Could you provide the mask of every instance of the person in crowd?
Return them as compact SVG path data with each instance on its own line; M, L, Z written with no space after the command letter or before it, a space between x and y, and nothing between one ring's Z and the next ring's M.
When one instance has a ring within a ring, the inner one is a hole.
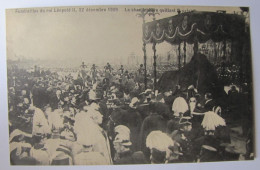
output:
M186 98L188 101L191 97L195 97L198 92L196 88L195 89L194 85L190 85L188 88L187 92L187 96Z
M177 97L181 97L185 98L185 96L183 92L182 93L182 89L180 85L178 85L180 84L176 85L175 90L172 95L173 97L173 102Z
M50 97L50 105L53 110L58 109L61 101L61 90L59 89L57 89L54 95L53 93Z
M78 151L79 152L75 154L74 159L74 165L107 165L107 161L103 155L99 152L94 152L92 147L91 145L89 146L85 145Z
M165 105L166 103L169 108L170 109L171 109L173 101L174 101L174 97L172 91L173 90L170 90L166 91L163 93L165 102Z
M18 129L15 129L15 130L11 132L9 136L10 152L10 163L13 165L27 165L25 164L32 165L36 165L36 160L30 157L30 151L32 147L31 141L32 135L28 133L22 131Z
M49 155L48 154L47 150L44 146L44 141L45 139L44 134L39 133L35 135L34 134L32 141L33 139L33 145L30 151L30 156L36 160L37 161L37 165L50 165Z
M161 131L154 131L150 132L146 139L146 147L149 148L150 154L150 158L151 164L162 164L167 163L171 153L170 147L174 146L174 141L166 134Z
M144 73L144 69L143 64L140 64L138 71L138 74L141 75Z
M110 64L111 63L106 63L108 64L104 67L105 71L106 72L107 72L111 73L113 69Z
M193 162L194 156L192 152L192 142L190 137L191 133L190 133L192 129L192 124L190 121L191 117L183 117L180 119L179 126L179 130L174 131L170 136L171 136L173 140L179 143L181 152L182 152L182 155L179 156L179 162Z
M95 64L93 64L90 70L90 74L92 79L92 84L96 83L97 75L97 68Z
M45 115L43 111L40 109L33 106L30 106L29 110L32 110L34 112L32 122L32 135L41 134L47 136L51 134L51 128Z
M107 134L100 126L102 123L103 119L103 115L98 111L96 109L94 105L88 107L86 113L82 113L83 117L80 121L80 125L75 124L75 131L77 135L77 141L81 144L83 145L91 143L92 147L93 147L93 151L98 152L99 152L104 156L106 160L106 164L112 164L110 146ZM76 124L78 119L80 118L76 118L75 122Z
M211 93L206 93L205 96L205 102L204 107L205 111L213 111L213 109L216 105L216 103L213 99L213 97Z
M229 104L223 105L218 98L212 98L212 90L205 94L205 104L202 104L202 93L196 90L194 86L190 86L186 89L178 85L171 90L153 89L153 75L147 69L147 89L145 89L143 79L143 64L139 70L122 70L122 65L119 71L113 72L111 66L108 62L104 70L97 67L95 78L91 77L85 68L74 70L67 69L39 72L36 77L33 73L17 68L9 71L8 78L9 89L8 98L10 148L11 163L15 165L29 164L46 165L98 165L159 163L196 162L214 161L219 160L219 154L227 161L226 149L231 143L229 124L234 119L230 120L223 116L237 113L244 114L244 119L248 120L250 109L248 104L243 104L243 100L248 101L250 96L240 99L240 93L233 86L227 96L222 97ZM246 159L251 159L253 153L252 148L252 133L248 138L249 143L247 149ZM237 109L244 105L246 109ZM243 130L246 135L247 130L244 126ZM87 66L83 62L83 67Z
M126 114L124 114L122 122L122 124L128 127L131 131L130 139L132 142L132 149L133 151L137 151L139 148L139 141L140 143L139 137L140 137L139 135L142 123L142 119L140 114L136 109L139 101L136 97L132 99L130 105L129 103L129 107L126 108Z
M221 149L220 145L221 143L221 135L218 131L220 130L219 127L225 127L226 125L225 120L218 115L212 111L210 111L205 113L202 123L202 127L204 128L204 135L203 135L195 140L194 143L193 151L197 156L198 154L198 160L196 160L202 162L217 161L221 161L220 155Z
M132 151L131 146L132 144L130 138L130 129L123 125L118 125L120 126L115 127L115 131L116 135L113 142L113 145L116 152L116 155L115 159L114 164L145 164L146 162L145 158L142 152L141 151L135 152Z
M120 74L123 74L124 73L124 69L123 65L121 65L119 70Z
M156 130L159 130L163 132L166 132L166 126L167 122L165 118L161 115L161 113L156 110L156 104L154 103L150 103L150 115L145 118L142 124L140 134L140 140L141 152L142 150L146 157L147 158L149 158L149 151L147 147L145 145L145 141L149 133Z
M183 116L181 115L185 113L189 110L189 109L188 105L186 101L183 97L177 97L174 101L172 105L172 110L174 114L174 116L179 117Z

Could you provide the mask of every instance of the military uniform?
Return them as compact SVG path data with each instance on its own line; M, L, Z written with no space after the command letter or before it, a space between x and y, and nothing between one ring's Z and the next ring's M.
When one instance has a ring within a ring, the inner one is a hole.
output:
M119 159L115 160L114 164L118 165L123 164L146 164L147 162L145 158L143 153L141 151L132 153L131 151L127 151L119 154Z
M194 156L192 152L193 146L192 147L192 142L190 138L188 133L181 130L176 130L178 131L174 131L171 135L173 140L179 143L180 151L183 155L180 155L178 161L181 162L190 162L194 161Z

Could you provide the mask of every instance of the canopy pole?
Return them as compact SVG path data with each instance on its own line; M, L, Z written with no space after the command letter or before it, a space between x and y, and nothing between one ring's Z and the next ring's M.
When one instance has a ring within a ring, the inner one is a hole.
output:
M146 44L143 38L143 48L142 48L144 55L144 81L145 89L147 89L147 63L146 48ZM145 17L148 13L149 12L148 9L144 9L144 7L139 14L136 15L141 18L142 18L143 23L142 28L142 29L143 35L144 33L145 28L144 30L145 22Z
M183 46L184 54L184 65L186 65L186 41L184 41L184 48Z
M214 44L214 61L216 65L217 61L217 57L218 59L217 53L218 55L217 48L217 42L213 42Z
M153 67L154 65L154 90L156 90L157 78L156 63L156 43L154 42L152 48L154 53L153 57L154 59Z
M230 61L233 62L233 42L231 40L230 51Z
M196 35L194 38L194 44L193 51L194 49L194 54L195 56L198 52L198 40Z
M180 41L178 48L178 53L179 51L178 58L178 67L180 71L181 65L181 50L180 45L181 47L181 43Z
M227 60L226 59L226 40L224 40L223 43L223 61Z
M144 81L145 89L147 89L147 63L146 48L146 44L144 41L143 46L144 60Z
M222 48L223 54L221 63L222 67L221 65L222 69L222 73L220 74L224 75L225 74L226 66L225 59L226 61L226 40L223 40L223 47Z

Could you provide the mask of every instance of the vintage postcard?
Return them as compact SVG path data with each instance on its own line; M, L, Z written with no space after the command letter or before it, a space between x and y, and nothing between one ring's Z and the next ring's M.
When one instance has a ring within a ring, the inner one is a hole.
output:
M254 160L254 113L250 27L250 11L248 7L159 6L76 6L74 7L59 7L6 9L6 21L8 101L10 161L10 165L98 165L139 164L164 164L223 161Z

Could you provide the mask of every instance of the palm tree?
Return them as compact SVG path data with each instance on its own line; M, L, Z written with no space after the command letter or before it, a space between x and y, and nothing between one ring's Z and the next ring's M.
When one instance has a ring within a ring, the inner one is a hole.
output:
M143 25L145 22L145 16L148 14L149 10L150 9L147 9L143 8L140 13L139 13L135 15L143 19Z
M152 8L147 11L149 11L148 14L150 17L152 14L153 18L153 20L154 22L156 18L155 17L156 15L160 15L157 11L156 13L154 8Z

